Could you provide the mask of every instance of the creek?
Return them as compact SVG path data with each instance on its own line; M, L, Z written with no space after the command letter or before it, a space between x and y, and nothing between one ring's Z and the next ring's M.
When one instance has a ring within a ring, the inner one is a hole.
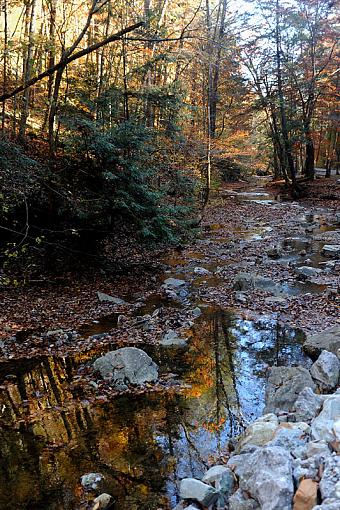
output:
M184 476L200 477L209 465L223 461L233 443L233 438L241 433L247 425L263 412L266 371L270 365L310 365L310 360L303 354L302 346L305 336L301 330L281 324L275 312L254 321L242 318L236 309L231 310L209 304L201 298L200 289L220 285L221 252L210 258L194 248L183 256L175 251L163 259L166 269L163 278L184 278L192 287L191 302L176 306L199 306L202 313L188 330L188 347L184 349L163 348L159 346L140 346L159 364L161 374L181 384L133 395L126 394L109 401L103 398L91 403L79 395L74 382L79 376L79 367L87 365L103 352L103 347L65 357L44 356L18 361L4 361L0 363L0 506L1 510L20 509L68 510L88 507L80 485L80 477L89 471L105 475L99 490L113 495L116 501L112 508L123 510L152 510L173 508L178 501L178 483ZM307 256L309 265L315 267L327 261L320 253L320 242L299 236L290 236L285 241L287 249L281 258L281 264L301 264ZM273 227L257 224L245 229L234 229L234 243L259 243L268 235L274 236ZM274 207L285 207L261 188L231 195L229 199ZM223 224L203 225L198 245L228 246ZM114 313L93 324L86 325L79 333L85 337L106 332L117 326L118 314ZM288 294L323 292L325 285L309 282L298 282L282 289ZM309 214L308 210L301 212L301 222L309 226L319 222L314 233L332 232L336 227L322 224L322 215ZM170 304L156 294L146 300L137 312L143 316ZM200 265L210 271L209 275L192 277L192 269ZM222 264L231 264L226 253Z

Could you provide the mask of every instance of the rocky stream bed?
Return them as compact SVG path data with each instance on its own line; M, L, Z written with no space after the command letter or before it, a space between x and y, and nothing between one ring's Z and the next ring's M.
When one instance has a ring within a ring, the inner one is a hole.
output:
M340 395L338 391L340 334L340 216L336 201L300 203L280 201L263 187L246 185L224 188L214 194L195 242L159 255L146 273L133 272L110 281L103 276L65 286L3 292L0 349L0 509L97 509L138 510L225 508L232 510L335 510L340 508Z

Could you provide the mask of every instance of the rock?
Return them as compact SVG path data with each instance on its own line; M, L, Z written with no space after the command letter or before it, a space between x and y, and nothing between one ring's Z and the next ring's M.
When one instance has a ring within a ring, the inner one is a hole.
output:
M192 311L192 314L194 318L197 318L201 316L202 315L202 311L199 307L195 307Z
M253 273L240 272L235 277L233 286L234 290L239 291L244 291L251 290L255 288L259 288L267 291L271 293L276 295L281 294L280 287L274 282L271 279L260 276Z
M87 473L81 477L81 483L83 487L87 490L94 490L98 488L99 483L103 481L104 480L104 476L102 474L98 473Z
M270 258L277 259L281 257L282 255L282 250L281 246L277 245L278 246L273 246L269 248L266 252L267 256Z
M211 275L211 272L205 268L203 267L195 267L194 269L194 273L199 276L206 276Z
M238 456L244 458L242 467L240 471L239 486L243 492L248 492L251 497L257 501L262 509L269 510L291 510L292 506L292 500L294 491L292 473L292 465L290 456L285 449L278 447L268 447L258 448L254 453Z
M294 459L293 464L293 474L294 480L297 486L301 481L301 480L306 478L315 480L317 478L319 470L319 458L315 457L304 459Z
M321 397L314 393L310 387L305 387L299 394L294 406L294 413L296 421L302 421L306 422L310 421L315 418L315 417L321 408L323 402Z
M183 280L174 278L167 278L164 282L161 288L165 293L168 298L177 301L182 301L186 299L189 294L187 281Z
M158 367L148 355L143 351L137 348L131 347L125 347L115 351L111 351L96 360L93 365L95 370L99 371L103 379L109 379L120 384L135 384L139 385L147 382L156 381L158 378Z
M267 444L270 446L279 446L286 449L287 451L291 452L296 449L306 444L308 438L306 434L301 430L297 428L295 429L282 428L278 428L273 439Z
M306 341L303 346L304 351L310 356L315 359L321 354L322 350L326 350L340 357L340 324L335 325L335 326L328 328L320 333L312 335L307 335Z
M334 426L336 422L340 416L340 393L331 396L327 398L324 402L323 407L319 415L312 421L311 426L311 431L312 437L316 440L323 440L329 443L340 438L336 436L336 432L334 430Z
M252 273L248 273L240 272L235 277L233 286L234 290L243 291L252 289L254 286L253 274Z
M219 482L224 472L230 472L230 470L227 466L221 465L217 465L212 467L205 473L205 474L202 479L203 482L209 484L216 484L216 482Z
M317 482L310 479L302 480L294 497L294 503L293 510L312 510L317 503L317 494L318 486Z
M324 499L333 498L338 499L338 504L340 509L339 485L340 481L340 457L336 455L332 455L326 459L324 470L320 483L320 490L323 501Z
M94 499L94 505L92 509L93 510L103 510L109 506L109 505L113 500L112 496L108 495L110 494L103 493Z
M314 507L313 510L339 510L339 499L333 499L335 498L326 500L320 505Z
M159 343L163 346L176 347L186 347L187 345L187 339L181 338L178 336L177 332L173 330L168 330Z
M236 452L241 452L245 446L252 444L252 445L263 446L272 440L278 427L278 421L277 417L273 414L269 414L262 417L251 424L246 430L243 436L238 443L236 448Z
M279 297L271 296L266 298L265 299L265 303L269 305L286 305L287 303L287 299L283 297Z
M245 292L237 291L235 293L235 297L236 301L242 304L246 304L248 300L247 298L247 294Z
M227 469L222 475L220 479L217 483L217 487L220 492L221 493L226 496L229 496L233 491L235 484L235 479L232 471L228 468Z
M340 245L324 245L322 249L322 253L326 256L332 257L336 257L340 256Z
M185 280L178 279L174 278L169 278L164 281L163 285L169 288L176 289L183 287L185 287L187 284Z
M316 386L313 381L308 370L302 367L271 367L269 370L269 375L266 388L265 398L266 404L264 412L267 413L285 411L291 411L300 393L304 388L308 387L315 389Z
M110 302L117 305L126 305L129 304L125 301L117 297L106 294L101 292L97 292L97 296L100 302Z
M323 271L320 269L308 266L302 266L297 268L296 267L296 272L299 276L300 275L307 277L316 277L320 275Z
M310 370L311 375L316 382L323 388L327 388L332 389L336 387L339 379L340 367L340 362L336 355L328 351L323 350L317 360L313 365Z
M325 457L331 455L331 452L326 441L322 440L317 440L319 441L312 441L308 442L306 449L306 452L307 458L317 455L321 455Z
M230 497L228 502L229 504L229 510L260 510L260 506L259 505L254 499L250 498L246 498L246 495L239 489Z
M193 478L186 478L181 481L180 486L180 497L185 500L186 499L191 499L197 501L204 506L209 506L213 504L217 499L218 493L213 487Z

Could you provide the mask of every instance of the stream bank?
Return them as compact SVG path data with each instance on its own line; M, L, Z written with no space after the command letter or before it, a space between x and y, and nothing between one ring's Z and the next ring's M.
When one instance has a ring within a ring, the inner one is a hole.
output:
M322 250L325 245L340 245L338 220L335 209L280 201L258 186L244 189L225 188L213 196L199 236L190 247L181 247L165 255L152 273L124 277L113 283L100 279L64 289L48 289L40 295L35 292L16 301L18 307L13 311L16 291L3 298L14 301L4 311L1 350L1 433L2 451L6 452L1 464L0 508L25 508L63 509L86 508L93 495L82 490L79 477L88 472L101 472L105 478L100 490L113 494L119 509L142 509L173 508L178 500L180 479L187 477L199 478L211 464L227 461L233 437L238 435L263 412L265 387L269 366L302 365L309 368L312 362L302 350L306 332L320 331L337 323L339 316L339 257L326 255ZM160 366L159 382L120 393L94 377L90 361L106 352L127 345L143 348ZM185 349L164 348L159 343L170 330L188 340ZM97 291L124 299L125 303L98 300ZM297 269L302 267L322 270L301 275ZM180 290L166 283L170 278L179 281ZM23 327L26 314L31 322ZM26 312L28 298L32 301Z

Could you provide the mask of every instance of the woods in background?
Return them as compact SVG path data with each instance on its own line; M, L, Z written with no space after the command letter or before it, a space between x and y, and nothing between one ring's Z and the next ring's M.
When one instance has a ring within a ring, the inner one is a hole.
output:
M81 254L110 256L114 261L121 244L120 239L176 242L197 220L197 213L207 202L212 183L218 174L224 178L236 178L243 172L271 172L295 186L299 175L313 179L315 164L331 169L339 159L339 150L336 105L338 84L336 36L336 3L324 0L305 0L301 2L261 1L245 3L247 13L228 0L183 1L151 0L124 2L108 0L1 0L1 138L0 143L2 252L4 261L31 260L28 272L34 272L36 255L49 253L54 268L68 257L77 261Z

